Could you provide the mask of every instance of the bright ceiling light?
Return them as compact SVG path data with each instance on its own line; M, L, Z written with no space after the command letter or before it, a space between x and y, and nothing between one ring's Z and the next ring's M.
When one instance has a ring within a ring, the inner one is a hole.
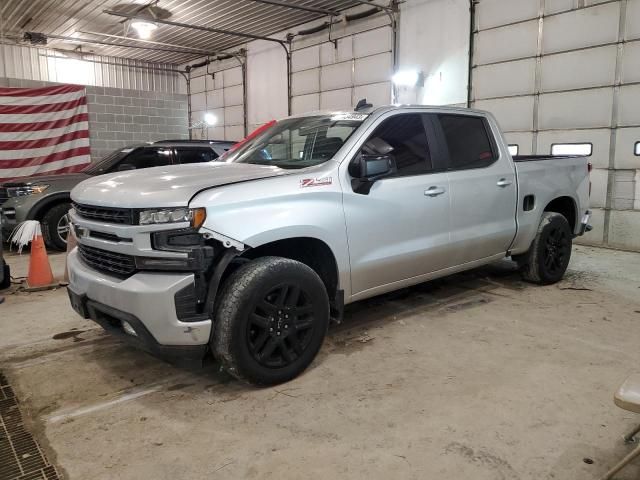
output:
M399 71L392 76L392 81L396 86L401 87L413 87L417 85L420 79L420 72L413 70L407 70L405 71Z
M217 119L215 115L211 113L206 113L204 116L204 120L207 125L211 126L216 124L217 123Z
M155 23L148 21L140 20L136 20L131 23L131 27L135 29L140 39L149 39L153 31L159 27Z

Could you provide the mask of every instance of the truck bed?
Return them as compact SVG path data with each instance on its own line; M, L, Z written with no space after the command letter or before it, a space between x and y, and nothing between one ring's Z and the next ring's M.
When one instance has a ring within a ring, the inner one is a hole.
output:
M572 226L574 233L578 233L580 217L588 205L589 195L589 186L588 163L587 157L580 156L524 155L513 157L518 183L518 201L516 217L517 221L517 234L511 249L513 253L520 253L526 251L529 247L528 243L535 235L534 231L538 228L540 213L552 200L563 197L570 199L576 203L577 220ZM533 202L526 202L525 197L533 197Z

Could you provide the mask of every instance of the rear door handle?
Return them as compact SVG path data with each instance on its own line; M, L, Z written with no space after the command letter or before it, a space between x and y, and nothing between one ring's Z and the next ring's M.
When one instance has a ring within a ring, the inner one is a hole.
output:
M445 189L441 187L433 186L432 186L423 192L425 196L435 197L437 196L445 193Z
M506 187L512 184L512 181L510 181L505 178L501 178L497 183L497 186L502 187Z

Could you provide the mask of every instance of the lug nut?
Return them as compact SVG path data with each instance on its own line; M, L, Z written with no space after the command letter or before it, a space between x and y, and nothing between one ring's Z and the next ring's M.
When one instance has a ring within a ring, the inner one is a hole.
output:
M282 334L278 331L277 334L279 336Z
M273 328L270 328L269 331L272 332L273 332Z

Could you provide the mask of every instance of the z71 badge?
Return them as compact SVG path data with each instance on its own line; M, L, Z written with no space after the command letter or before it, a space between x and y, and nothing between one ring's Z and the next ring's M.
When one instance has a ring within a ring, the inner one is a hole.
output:
M300 188L311 187L330 185L332 184L332 177L323 177L321 178L312 178L304 179L300 180Z

